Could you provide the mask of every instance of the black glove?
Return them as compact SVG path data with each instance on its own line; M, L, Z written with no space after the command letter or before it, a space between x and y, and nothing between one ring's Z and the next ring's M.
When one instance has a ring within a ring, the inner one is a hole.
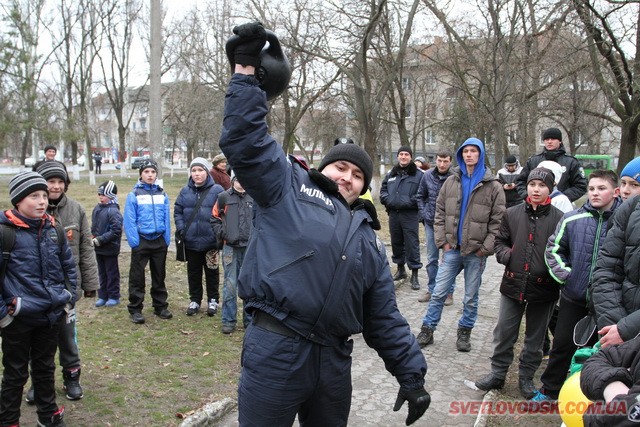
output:
M85 289L84 293L84 297L87 298L95 298L97 294L97 292L96 290L86 291Z
M252 22L233 27L233 33L240 37L239 45L235 48L234 55L234 62L241 65L259 67L260 63L260 53L266 42L266 32L261 22Z
M398 394L393 410L394 412L400 409L405 401L408 401L408 408L409 406L408 415L406 421L406 425L408 426L412 424L421 417L428 408L431 402L431 398L428 392L424 388L415 390L408 390L401 387Z

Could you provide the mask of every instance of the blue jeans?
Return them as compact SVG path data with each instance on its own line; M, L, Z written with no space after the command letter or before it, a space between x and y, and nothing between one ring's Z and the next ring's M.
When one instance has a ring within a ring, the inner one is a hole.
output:
M452 282L454 282L457 275L464 269L465 291L463 303L463 312L457 327L466 328L473 328L477 317L478 300L479 290L482 280L482 275L486 265L486 257L473 254L462 256L459 250L454 249L444 252L444 260L438 271L435 288L430 301L427 311L423 320L423 325L435 330L440 320L445 300Z
M440 252L435 243L435 239L433 225L425 224L425 231L427 254L427 264L426 268L428 276L428 292L433 295L436 283L436 279L439 267L439 256ZM450 295L454 294L455 286L455 277L451 284L448 293Z
M235 325L237 322L237 301L238 285L237 281L239 272L242 265L246 249L246 247L233 247L225 244L222 250L222 260L224 271L223 300L222 313L222 323L226 325ZM247 322L243 311L243 322L246 326Z

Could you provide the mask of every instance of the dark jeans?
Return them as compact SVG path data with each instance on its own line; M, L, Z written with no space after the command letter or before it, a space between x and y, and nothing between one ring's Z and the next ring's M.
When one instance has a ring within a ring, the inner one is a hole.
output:
M412 270L422 268L422 263L420 262L419 219L419 215L418 210L398 210L400 211L388 210L389 220L389 225L392 250L392 261L396 264L407 264L408 268Z
M573 334L576 323L581 319L588 314L588 309L583 304L579 305L560 297L560 302L557 321L548 363L546 368L541 377L544 393L552 397L556 398L562 386L566 379L570 366L572 358L577 348L573 340Z
M220 303L219 286L219 268L212 269L208 268L206 262L206 255L207 251L194 251L187 249L186 252L188 282L190 301L196 302L200 305L202 301L203 295L202 277L204 272L207 298L207 302L213 299Z
M29 361L31 357L31 372L38 417L42 419L50 418L58 409L56 402L55 385L55 366L54 359L57 347L59 323L51 327L45 326L30 326L19 318L15 318L11 324L1 330L2 346L2 361L4 369L2 379L0 393L0 425L15 425L19 423L23 389L29 377Z
M165 284L167 246L162 235L156 239L152 241L141 238L140 245L131 251L131 260L129 276L129 300L128 309L131 314L142 311L145 294L145 269L148 262L150 264L152 305L157 313L168 306L168 293Z
M118 256L114 256L96 255L98 267L99 279L100 287L98 291L98 297L102 299L120 299L120 274L118 260Z

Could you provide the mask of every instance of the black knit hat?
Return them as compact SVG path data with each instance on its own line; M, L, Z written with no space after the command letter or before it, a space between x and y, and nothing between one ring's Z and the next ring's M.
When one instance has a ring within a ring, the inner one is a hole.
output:
M139 170L139 175L141 176L143 171L146 169L151 168L158 172L158 166L157 162L152 159L148 158L149 159L144 159L140 165Z
M68 181L68 176L65 165L61 162L52 160L43 162L39 165L36 171L37 172L44 177L45 180L48 180L52 178L59 178L66 182Z
M553 127L545 130L542 135L542 139L543 141L547 139L556 139L560 141L562 141L562 132L557 128Z
M408 146L402 146L398 149L397 154L398 156L400 153L401 152L408 152L412 158L413 156L413 154L411 148Z
M36 191L43 190L48 192L48 185L46 180L39 174L35 172L30 171L26 172L22 172L18 174L13 178L11 180L9 184L9 189L10 201L14 207L22 200L30 194Z
M541 180L549 189L550 195L554 189L554 175L552 171L545 168L540 167L532 170L529 174L527 180L527 184L533 180Z
M330 149L318 166L318 171L322 171L326 166L334 162L341 160L347 161L353 163L361 169L364 175L364 185L360 195L364 194L368 189L372 179L373 169L373 163L370 157L363 148L354 144L337 144Z
M514 155L510 155L505 158L505 164L509 165L513 165L517 164L517 159Z
M118 191L115 182L114 182L110 180L101 184L98 188L98 195L103 195L113 200L116 196Z

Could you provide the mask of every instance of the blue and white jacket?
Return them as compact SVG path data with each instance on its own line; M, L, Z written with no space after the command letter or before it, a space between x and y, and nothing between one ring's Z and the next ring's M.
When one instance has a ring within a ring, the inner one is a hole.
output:
M162 188L156 184L147 184L139 181L128 195L125 203L124 214L124 230L130 247L134 249L139 246L141 237L147 240L154 240L161 236L163 237L167 246L170 244L170 210L168 197Z
M397 308L394 286L384 247L371 228L372 219L358 199L350 208L341 196L334 182L315 170L308 171L300 164L287 158L282 149L268 133L265 119L268 109L266 97L253 76L233 74L226 97L220 146L246 191L254 199L255 215L254 226L238 281L238 292L249 312L260 310L273 316L305 338L321 345L333 345L361 332L369 346L373 347L384 360L387 370L394 375L402 386L414 389L423 387L427 367L426 362L406 321Z

